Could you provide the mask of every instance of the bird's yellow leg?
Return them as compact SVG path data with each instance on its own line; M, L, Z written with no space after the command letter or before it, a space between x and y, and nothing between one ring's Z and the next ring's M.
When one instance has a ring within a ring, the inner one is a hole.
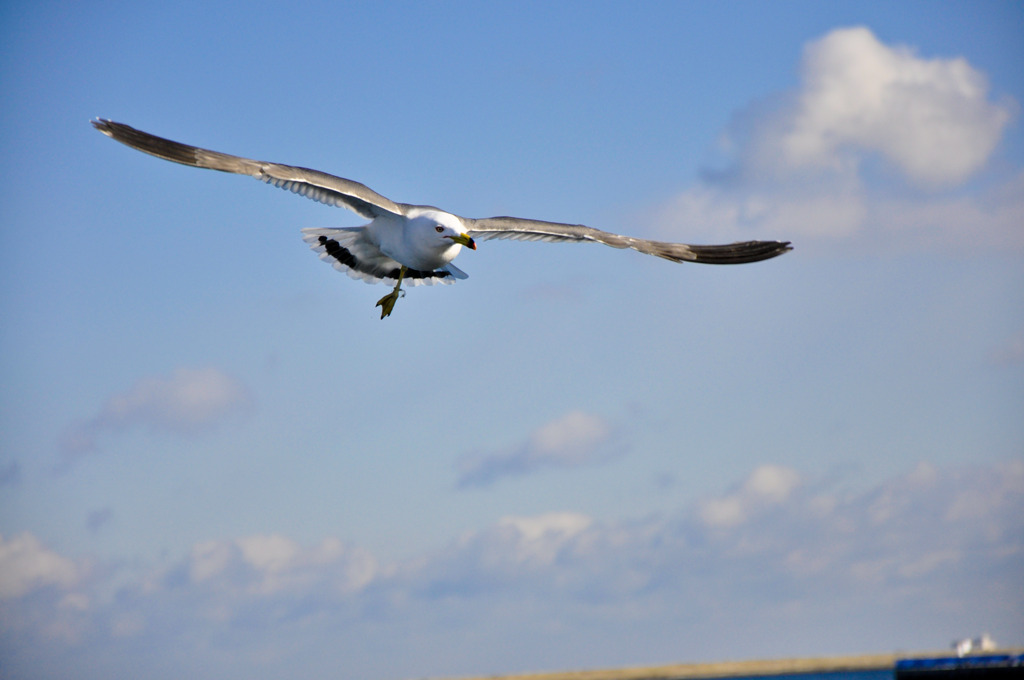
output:
M400 270L398 279L393 291L379 300L375 306L382 307L381 319L383 319L391 314L392 310L400 295L404 295L404 291L401 290L401 285L407 270L406 266L402 266Z

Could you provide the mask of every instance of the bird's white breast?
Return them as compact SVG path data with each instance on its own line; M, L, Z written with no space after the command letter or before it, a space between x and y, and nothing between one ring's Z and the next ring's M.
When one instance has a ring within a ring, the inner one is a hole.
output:
M425 271L432 271L443 267L449 263L461 252L462 246L446 238L442 238L435 232L436 222L431 216L415 215L411 216L387 215L377 218L367 227L367 231L377 242L380 249L384 254L409 268Z

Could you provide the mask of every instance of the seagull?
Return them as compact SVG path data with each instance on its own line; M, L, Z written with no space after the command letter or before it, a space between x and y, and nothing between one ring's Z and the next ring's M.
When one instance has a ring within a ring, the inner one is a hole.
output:
M720 245L693 245L663 242L624 236L585 226L503 216L478 219L462 217L432 206L396 203L358 182L311 169L244 158L171 141L107 119L95 119L91 124L105 135L128 146L163 159L190 166L250 176L325 204L346 208L371 222L359 228L303 228L303 239L324 260L351 277L373 283L394 281L394 289L375 304L381 308L381 320L390 315L403 290L401 285L448 284L468 276L452 263L464 247L475 250L477 240L502 239L555 242L595 242L622 249L628 248L675 262L693 262L709 264L739 264L771 259L792 249L789 241L749 241Z

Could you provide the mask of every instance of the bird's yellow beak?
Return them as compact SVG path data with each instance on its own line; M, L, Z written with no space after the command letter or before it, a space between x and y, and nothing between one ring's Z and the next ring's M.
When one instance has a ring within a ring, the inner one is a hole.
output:
M466 234L462 233L455 236L448 236L448 238L452 239L454 242L474 250L476 249L476 245L473 239Z

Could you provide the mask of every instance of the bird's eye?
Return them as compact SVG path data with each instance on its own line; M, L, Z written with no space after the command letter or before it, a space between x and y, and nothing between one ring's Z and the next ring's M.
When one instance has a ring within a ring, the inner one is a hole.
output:
M441 226L439 225L435 227L435 231L438 233L442 233L444 230L445 229Z

